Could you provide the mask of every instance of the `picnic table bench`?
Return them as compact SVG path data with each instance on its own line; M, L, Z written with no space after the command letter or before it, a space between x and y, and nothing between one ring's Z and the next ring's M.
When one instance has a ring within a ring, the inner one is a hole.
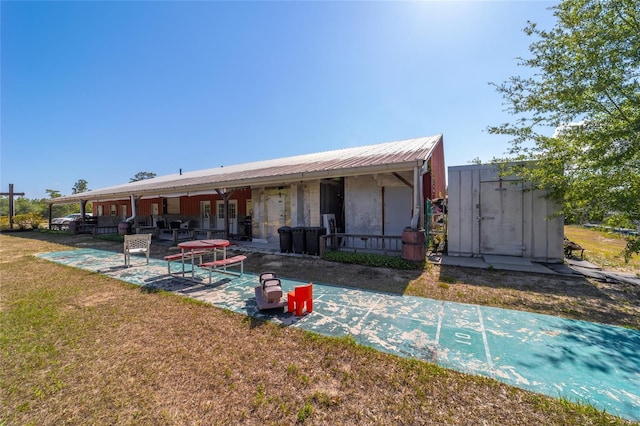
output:
M204 262L202 256L211 252L208 250L195 250L192 252L183 252L165 256L163 259L167 261L168 273L171 274L171 261L180 261L182 264L182 275L184 275L184 264L185 258L191 259L191 255L199 257L200 263Z
M244 255L236 255L236 256L199 264L198 266L205 269L209 270L209 283L211 283L211 279L212 271L218 268L222 267L225 274L228 266L240 265L240 275L243 276L243 262L248 258Z

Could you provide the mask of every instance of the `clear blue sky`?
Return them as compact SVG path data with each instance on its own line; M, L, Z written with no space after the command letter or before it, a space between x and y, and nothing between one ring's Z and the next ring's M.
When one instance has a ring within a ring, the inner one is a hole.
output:
M86 179L90 190L125 183L140 170L160 175L282 157L443 133L447 166L464 165L478 156L483 162L504 154L509 146L505 138L489 135L485 127L509 120L500 97L488 83L499 83L528 70L517 65L517 57L526 57L532 40L521 31L529 19L548 29L554 25L550 1L432 2L1 2L1 191L6 192L10 183L30 198L46 197L45 189L55 189L68 196L77 180Z

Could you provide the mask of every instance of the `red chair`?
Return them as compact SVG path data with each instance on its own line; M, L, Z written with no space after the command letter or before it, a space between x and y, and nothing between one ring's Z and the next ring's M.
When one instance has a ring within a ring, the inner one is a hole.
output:
M307 285L295 287L294 291L288 292L287 297L288 312L293 312L295 307L295 316L301 316L303 309L306 303L306 309L307 313L312 312L313 306L312 283L310 283Z

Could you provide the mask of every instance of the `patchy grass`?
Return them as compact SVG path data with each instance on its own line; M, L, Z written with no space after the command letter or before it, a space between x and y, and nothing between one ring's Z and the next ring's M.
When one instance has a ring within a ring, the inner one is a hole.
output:
M582 246L585 250L584 255L585 259L605 269L610 269L625 272L631 272L640 273L640 255L633 255L628 263L625 263L623 252L626 246L626 241L622 235L571 225L564 228L565 236L572 241Z
M0 424L302 424L591 424L624 425L630 423L590 407L525 391L484 377L470 376L420 361L392 356L357 344L352 337L331 338L288 327L280 327L162 292L149 292L97 274L58 265L33 257L34 253L70 248L63 244L53 244L34 234L31 239L0 234ZM508 290L528 308L527 294L536 292L536 282L512 289L497 270L484 277L487 282L470 284L465 275L452 270L443 274L454 279L447 290L438 286L439 267L429 271L405 272L409 278L425 276L423 291L431 285L435 292L473 300L485 299ZM300 259L297 275L306 276L328 271L330 262L319 261L315 269ZM395 282L372 284L398 292L408 291L415 284ZM356 279L364 269L354 266L335 272L346 280ZM390 275L375 267L375 272L362 281L385 281ZM259 268L280 261L271 257L252 256ZM81 236L58 240L85 246L91 242ZM475 275L486 275L488 271L474 271ZM480 294L471 294L474 287Z
M383 267L400 270L414 270L423 269L425 266L424 262L418 263L409 261L397 256L390 256L379 254L346 252L338 251L329 251L323 255L323 259L334 262L350 264L354 264L371 267Z

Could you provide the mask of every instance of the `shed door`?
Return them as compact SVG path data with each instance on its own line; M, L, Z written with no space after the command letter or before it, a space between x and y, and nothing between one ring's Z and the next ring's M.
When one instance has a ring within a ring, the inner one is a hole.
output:
M523 203L522 184L518 182L481 182L480 187L480 253L485 254L517 256L523 256Z

